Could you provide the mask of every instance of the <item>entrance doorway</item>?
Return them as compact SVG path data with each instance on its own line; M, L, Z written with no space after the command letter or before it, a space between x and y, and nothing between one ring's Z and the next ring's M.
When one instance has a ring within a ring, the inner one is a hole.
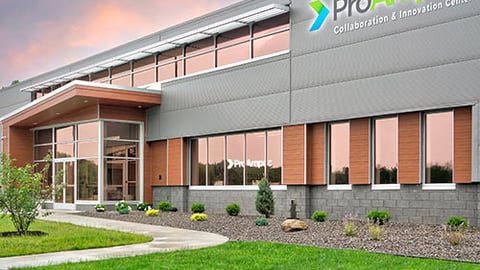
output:
M54 175L58 175L62 173L60 178L57 182L64 185L64 189L62 190L54 196L54 209L75 209L75 162L72 160L66 160L60 161L56 160L58 161L54 161Z
M120 201L118 200L132 201L137 200L137 160L120 160L110 159L106 161L105 172L106 185L105 190L105 199L108 201Z

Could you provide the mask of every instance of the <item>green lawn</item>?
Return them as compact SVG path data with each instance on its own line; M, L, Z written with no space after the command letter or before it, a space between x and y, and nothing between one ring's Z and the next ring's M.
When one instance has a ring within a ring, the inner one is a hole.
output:
M33 269L83 269L87 270L96 269L199 269L309 269L406 269L446 269L450 270L459 269L465 270L472 269L480 269L480 265L428 259L409 258L397 256L371 253L361 251L328 249L305 246L278 244L266 242L229 242L220 246L195 250L187 250L133 257L113 259L109 260L35 268Z
M33 236L11 237L0 237L0 257L5 257L22 255L43 253L60 251L75 250L123 245L146 242L153 240L150 236L132 234L102 229L83 227L65 223L51 222L39 220L35 220L28 230L33 231L42 231L48 233L48 236ZM0 232L15 231L11 221L7 218L0 218Z

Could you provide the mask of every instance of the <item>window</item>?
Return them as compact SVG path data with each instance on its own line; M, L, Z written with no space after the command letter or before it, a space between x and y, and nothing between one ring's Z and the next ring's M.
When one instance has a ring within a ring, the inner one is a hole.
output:
M227 185L243 185L244 173L244 148L245 150L244 143L244 134L239 134L237 135L231 135L226 137L227 139Z
M265 132L259 132L257 133L247 133L246 138L246 163L245 167L246 171L246 184L249 185L253 184L257 185L260 181L265 175Z
M329 183L330 185L349 184L349 121L344 123L336 123L330 125L330 160Z
M282 161L281 150L281 130L270 130L267 131L244 133L194 139L190 140L191 162L191 168L190 173L192 186L230 186L257 185L261 178L266 176L272 184L281 184Z
M155 82L155 58L154 56L150 56L135 61L133 64L134 73L133 78L133 87L137 87L153 83Z
M375 166L374 171L374 184L397 184L397 174L398 152L398 117L393 117L389 118L374 119L374 162Z
M224 137L222 136L220 137L212 137L208 138L208 173L209 185L224 185L224 167L225 163L224 156L225 152L224 145L225 147Z
M453 114L452 110L447 112L429 113L425 114L425 184L435 184L452 183L453 175Z

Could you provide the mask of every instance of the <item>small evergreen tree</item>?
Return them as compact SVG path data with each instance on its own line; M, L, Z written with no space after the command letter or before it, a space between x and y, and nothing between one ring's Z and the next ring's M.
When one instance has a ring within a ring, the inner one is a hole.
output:
M268 182L266 178L262 178L259 184L259 189L257 193L256 200L256 210L261 214L265 215L266 218L268 218L272 215L274 215L274 197L272 191Z

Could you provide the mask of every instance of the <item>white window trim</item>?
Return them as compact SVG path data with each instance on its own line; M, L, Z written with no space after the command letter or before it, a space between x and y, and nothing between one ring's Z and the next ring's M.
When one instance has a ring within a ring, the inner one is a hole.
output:
M238 186L231 185L233 186L189 186L189 190L210 191L258 191L259 189L257 185L248 186L244 186L236 185ZM287 189L287 185L270 185L271 190L274 191L286 191Z
M422 189L425 190L456 190L456 184L454 183L446 183L444 184L423 184Z
M352 185L350 184L330 184L327 186L327 190L352 190Z
M401 185L399 184L372 184L372 190L399 190L401 189Z

